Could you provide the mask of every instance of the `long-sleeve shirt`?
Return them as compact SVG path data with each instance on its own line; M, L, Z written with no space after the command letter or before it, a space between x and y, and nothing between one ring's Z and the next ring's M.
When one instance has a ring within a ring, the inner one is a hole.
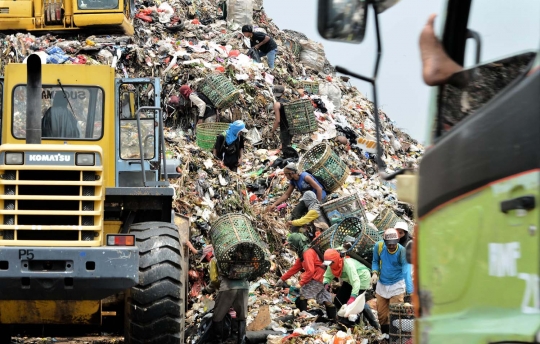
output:
M299 219L293 220L292 223L293 226L302 226L312 222L320 217L320 213L315 210L309 210L308 213Z
M193 92L189 97L190 101L198 108L199 112L198 118L204 118L204 116L206 109L206 103L195 94Z
M410 280L410 269L406 260L405 251L404 247L398 244L398 248L394 253L390 253L382 240L382 247L380 255L379 252L379 246L381 241L374 244L373 251L372 270L379 273L379 282L382 284L387 286L392 285L404 279L407 286L407 292L412 292L412 283Z
M216 290L222 291L240 289L249 289L249 282L245 279L233 280L219 274L217 263L217 261L214 257L210 262L210 283L207 288L210 292L214 292Z
M281 278L284 282L302 269L305 271L301 274L299 284L303 286L313 280L320 282L322 282L325 271L323 264L316 252L311 248L303 252L303 261L297 259L294 264Z
M342 273L340 277L342 280L350 284L352 287L351 295L358 296L360 290L367 290L370 286L370 280L371 278L369 269L364 265L358 261L352 258L345 258L344 260ZM328 267L324 275L324 279L323 284L330 283L335 276L334 276L332 272L331 267Z

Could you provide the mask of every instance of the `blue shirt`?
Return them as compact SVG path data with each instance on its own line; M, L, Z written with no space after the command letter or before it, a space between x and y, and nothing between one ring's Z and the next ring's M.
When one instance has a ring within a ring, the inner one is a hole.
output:
M405 252L405 248L399 244L395 253L390 253L383 241L375 243L373 250L372 270L379 272L379 282L384 285L392 285L402 280L405 280L407 292L412 292L412 284L410 267L406 260ZM383 243L381 253L379 256L379 243Z
M317 184L321 187L322 191L322 200L324 201L326 197L326 191L325 191L323 186L322 185L314 176L309 173L305 171L301 173L298 181L294 180L290 180L290 184L303 194L304 192L308 191L312 191L316 193L314 189L310 184L305 181L306 176L308 176L312 177L316 184Z

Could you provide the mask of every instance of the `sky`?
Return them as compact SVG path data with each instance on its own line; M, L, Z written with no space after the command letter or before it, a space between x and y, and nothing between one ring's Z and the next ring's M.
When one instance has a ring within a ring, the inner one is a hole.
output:
M421 78L421 62L418 44L419 35L431 13L444 14L446 1L440 0L402 0L379 16L383 51L377 86L379 107L402 129L421 142L425 142L428 124L428 114L431 88L425 85ZM525 49L538 48L540 41L540 1L536 0L474 0L468 27L479 32L483 38L482 61L487 61ZM326 41L317 32L317 0L264 0L264 9L281 30L288 29L302 32L311 39L324 44L326 56L332 65L339 65L357 73L370 77L373 72L376 47L373 13L369 11L367 35L361 44L354 44ZM371 84L353 79L352 83L372 101ZM467 49L466 67L472 65L474 44L468 42ZM439 33L441 22L438 16L435 25Z

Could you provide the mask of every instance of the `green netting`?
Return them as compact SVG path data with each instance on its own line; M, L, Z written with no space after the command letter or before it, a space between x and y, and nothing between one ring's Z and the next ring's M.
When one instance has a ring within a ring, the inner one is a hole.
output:
M196 139L197 145L201 148L205 150L211 150L214 146L216 139L217 135L221 133L229 128L229 123L224 123L217 122L213 123L202 123L197 125L196 130Z
M357 193L350 195L341 197L331 201L324 203L321 207L326 217L331 224L334 224L339 222L343 219L347 217L358 217L366 219L366 215L360 198Z
M299 164L299 170L308 171L317 178L318 181L322 183L327 192L332 192L339 188L345 181L350 174L350 170L344 162L331 148L327 143L320 143L312 148L304 154Z
M219 74L214 74L209 76L205 79L199 84L198 88L202 93L208 97L216 108L223 109L228 108L233 105L239 97L239 92L228 78L223 75Z
M285 115L287 119L290 134L294 135L299 134L304 134L313 132L317 131L318 127L316 118L314 112L314 108L310 99L304 99L296 101L282 104L284 108Z
M219 218L212 226L210 234L215 254L220 272L229 278L234 279L244 279L253 280L269 271L270 267L269 254L259 234L252 224L249 218L242 214L228 214Z
M302 81L300 82L303 89L307 92L313 94L319 94L319 83L316 81Z

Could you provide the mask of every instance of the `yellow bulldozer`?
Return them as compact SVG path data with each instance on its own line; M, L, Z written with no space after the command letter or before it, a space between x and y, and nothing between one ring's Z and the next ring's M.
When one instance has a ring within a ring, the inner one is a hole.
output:
M131 35L134 31L132 21L135 5L133 0L0 0L0 31L12 30L23 31L40 31L44 32L89 29L99 29L109 33L118 31Z

